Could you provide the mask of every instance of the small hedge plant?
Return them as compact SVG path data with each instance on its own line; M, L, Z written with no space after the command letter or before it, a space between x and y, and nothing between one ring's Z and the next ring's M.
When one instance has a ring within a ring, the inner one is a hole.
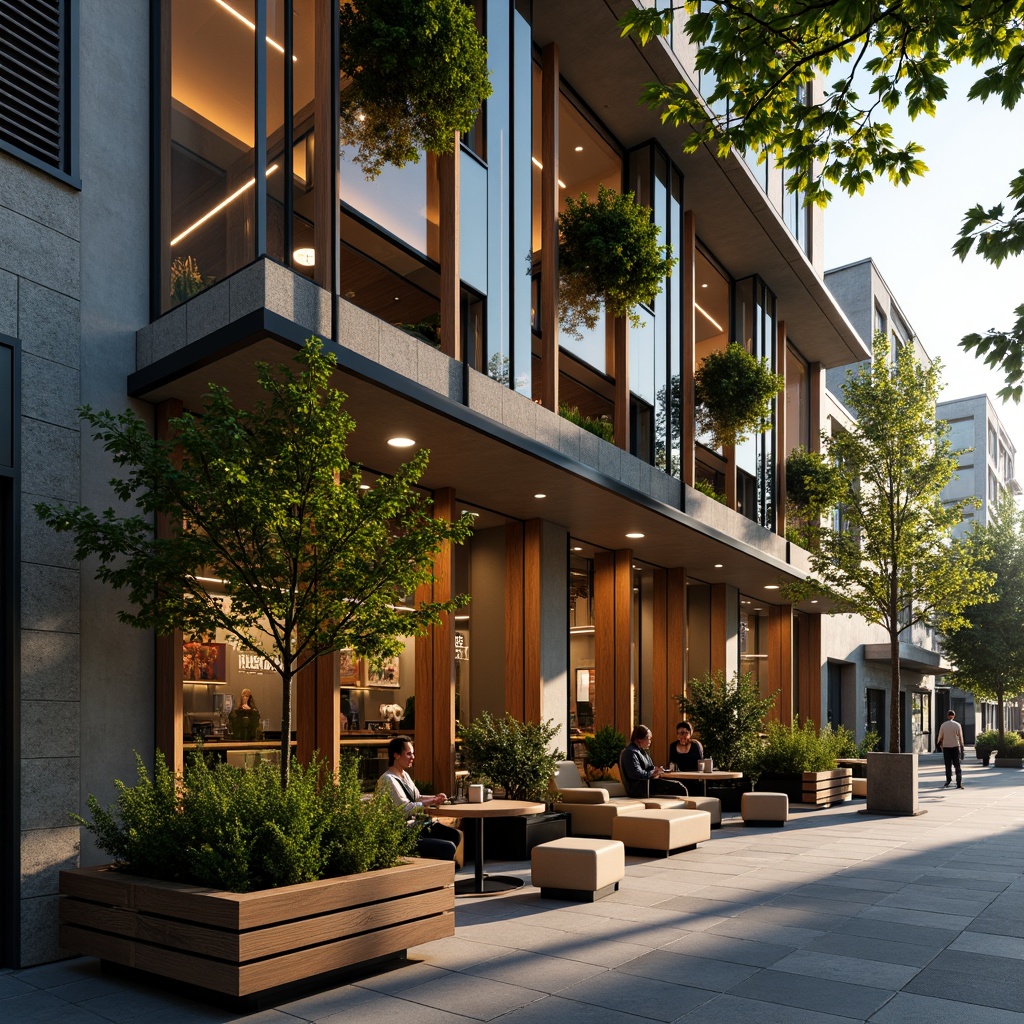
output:
M996 750L999 743L999 736L996 730L992 729L981 732L976 735L975 746L976 754L981 757Z
M236 892L248 892L394 866L415 852L419 829L407 826L403 813L386 794L362 801L355 757L343 758L338 781L323 781L322 765L293 762L288 787L282 790L279 767L263 762L247 770L222 763L209 764L200 751L189 758L182 779L172 774L160 752L152 779L138 754L138 780L133 787L118 780L116 804L105 810L93 795L88 802L92 822L76 814L71 817L92 832L100 849L112 857L118 868L148 878L193 884Z
M587 770L588 777L595 781L608 780L613 778L612 769L617 767L620 753L627 745L626 737L618 730L610 725L605 725L596 731L594 735L585 739Z
M857 745L851 733L841 726L834 730L827 725L818 730L813 721L807 719L802 726L796 723L787 726L774 721L768 724L764 743L757 756L757 766L760 775L782 775L834 770L837 757L855 756Z
M506 798L516 800L545 801L548 794L549 781L555 774L558 761L564 758L560 751L550 749L550 743L558 729L550 719L543 723L523 722L509 714L497 719L485 711L481 716L464 726L462 732L462 754L472 782L485 782L503 790Z
M580 427L610 443L614 442L614 426L612 422L606 420L589 417L581 413L577 407L562 403L559 407L559 415Z
M998 738L995 748L996 757L1001 758L1019 758L1024 757L1024 738L1013 732L1006 732L1000 741Z

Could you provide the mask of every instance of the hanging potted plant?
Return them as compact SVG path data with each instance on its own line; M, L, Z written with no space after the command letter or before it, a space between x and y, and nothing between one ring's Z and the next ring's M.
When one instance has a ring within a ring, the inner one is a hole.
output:
M784 378L772 372L765 359L757 359L739 344L731 343L723 349L711 353L703 359L695 375L695 403L698 430L710 436L714 448L740 444L753 433L762 433L770 428L773 401L785 386Z
M786 496L789 516L792 520L792 539L808 549L817 545L819 519L839 504L843 486L841 477L835 466L819 452L809 451L799 445L788 454L786 461Z
M340 68L348 80L341 94L341 143L356 150L354 158L368 179L375 178L387 163L397 166L418 162L420 150L446 154L454 150L456 133L466 133L473 127L481 104L491 93L487 63L486 42L476 29L473 12L462 0L355 0L340 7Z
M602 306L614 316L627 318L634 327L644 326L634 307L640 304L651 304L662 289L665 277L670 275L677 261L671 254L671 246L657 244L661 228L652 222L649 208L636 204L634 193L620 194L599 184L598 199L592 203L585 192L576 199L566 197L564 212L559 216L559 322L566 334L581 338L581 327L592 329L597 326Z

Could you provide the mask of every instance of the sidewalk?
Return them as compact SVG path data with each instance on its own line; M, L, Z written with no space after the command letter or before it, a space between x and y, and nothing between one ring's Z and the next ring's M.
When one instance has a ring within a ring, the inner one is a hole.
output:
M531 887L484 899L458 899L456 936L411 949L407 966L253 1014L237 1014L102 974L96 961L84 958L0 975L0 1019L11 1022L191 1024L197 1022L376 1024L462 1024L499 1019L505 1024L638 1024L639 1020L704 1024L948 1024L1024 1024L1024 773L965 762L965 790L943 789L941 756L921 755L921 817L887 818L857 814L864 800L821 811L795 811L786 828L747 829L731 821L696 850L661 861L630 857L621 891L592 905L542 901ZM528 864L501 865L501 872L528 875Z

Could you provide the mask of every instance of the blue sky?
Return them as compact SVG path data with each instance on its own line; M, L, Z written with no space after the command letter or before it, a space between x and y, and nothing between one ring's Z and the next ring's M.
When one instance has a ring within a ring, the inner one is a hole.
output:
M1008 328L1013 321L1013 309L1024 301L1024 258L1007 261L998 270L973 255L963 264L951 252L965 210L979 201L986 208L1005 200L1008 182L1024 165L1024 103L1010 113L994 102L965 101L968 86L981 73L959 67L949 76L950 96L939 108L935 118L923 117L914 122L892 115L895 142L911 139L923 146L928 175L898 188L885 181L873 183L861 197L837 196L825 212L825 266L829 268L872 257L928 354L943 361L946 385L943 400L987 392L995 401L999 414L1018 451L1017 479L1024 479L1024 405L1003 405L994 398L1003 378L957 346L962 335L991 327Z

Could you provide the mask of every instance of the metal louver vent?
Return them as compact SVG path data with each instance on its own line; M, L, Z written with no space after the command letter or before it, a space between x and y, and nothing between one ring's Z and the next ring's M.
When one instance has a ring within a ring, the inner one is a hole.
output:
M0 0L0 142L17 147L49 165L65 170L65 121L66 113L64 0Z

